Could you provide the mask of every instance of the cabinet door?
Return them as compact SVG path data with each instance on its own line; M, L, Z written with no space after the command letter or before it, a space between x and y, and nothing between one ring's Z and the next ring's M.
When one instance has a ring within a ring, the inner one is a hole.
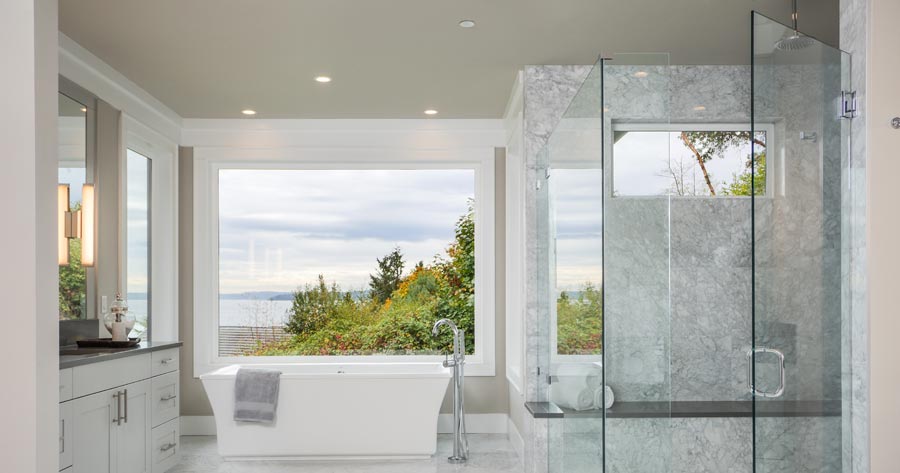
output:
M116 434L117 405L116 390L109 390L76 399L66 404L72 404L72 416L73 432L71 441L73 457L73 473L114 473L114 455L117 441Z
M117 439L117 446L115 452L115 473L150 473L151 463L151 457L150 453L151 443L150 433L151 427L151 421L150 380L145 380L119 388L122 393L124 418L122 423L115 428L115 435Z
M59 469L62 470L73 465L73 431L73 418L72 420L73 411L71 401L59 404Z

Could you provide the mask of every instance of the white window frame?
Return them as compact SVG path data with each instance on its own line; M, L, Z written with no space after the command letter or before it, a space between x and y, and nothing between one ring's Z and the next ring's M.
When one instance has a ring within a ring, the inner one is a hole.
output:
M771 197L776 191L776 184L780 192L783 186L779 185L783 160L781 154L775 146L778 142L776 134L776 127L774 123L756 123L752 125L748 122L740 123L729 122L653 123L638 123L618 122L612 121L611 132L646 132L715 131L764 131L767 137L766 190L765 194L757 197ZM603 192L606 197L622 198L659 197L655 195L629 195L613 196L615 181L615 145L611 144L608 148L610 159L608 160L609 178L605 182L609 183L609 188ZM683 196L683 198L737 198L742 199L750 196L717 196ZM776 152L768 153L772 150Z
M218 255L218 171L225 169L283 169L287 170L472 169L475 175L475 244L476 264L475 341L474 354L467 357L466 376L495 376L494 310L495 251L494 238L494 148L447 150L410 150L359 148L324 149L300 148L234 148L202 147L194 150L194 377L222 367L235 364L309 364L313 365L398 364L421 366L423 373L445 359L440 355L391 356L387 355L357 356L250 356L230 357L218 355Z
M178 146L167 138L127 115L123 114L120 156L120 167L119 258L119 290L124 293L127 287L127 150L132 150L151 160L150 177L150 226L148 238L149 250L149 290L148 305L150 321L149 334L153 341L178 341L178 224L178 201L176 157Z

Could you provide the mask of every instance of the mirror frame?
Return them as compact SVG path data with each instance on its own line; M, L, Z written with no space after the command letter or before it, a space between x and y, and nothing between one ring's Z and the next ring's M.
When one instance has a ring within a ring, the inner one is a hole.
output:
M85 184L95 184L95 216L97 203L102 195L102 190L96 188L97 178L97 144L96 140L97 116L97 105L98 97L60 74L58 80L58 93L67 97L81 104L87 109L85 122L86 126L85 149ZM86 267L86 311L84 319L99 318L97 307L97 264L92 267ZM94 235L98 235L98 219L94 219ZM95 238L94 254L97 255L97 239Z

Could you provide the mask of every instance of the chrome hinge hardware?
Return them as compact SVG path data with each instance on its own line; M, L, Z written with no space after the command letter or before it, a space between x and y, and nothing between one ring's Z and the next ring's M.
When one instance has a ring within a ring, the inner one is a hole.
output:
M840 118L851 119L858 116L858 104L856 91L841 91L840 110Z

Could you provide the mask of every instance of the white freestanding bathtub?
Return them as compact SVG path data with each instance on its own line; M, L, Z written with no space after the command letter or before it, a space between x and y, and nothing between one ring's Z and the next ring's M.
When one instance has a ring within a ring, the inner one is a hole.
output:
M439 411L452 373L438 363L430 364L294 364L244 365L248 367L280 370L282 375L275 423L270 425L234 422L233 417L235 375L241 365L231 365L200 377L212 405L216 421L218 452L227 460L278 459L403 459L428 457L435 454Z

